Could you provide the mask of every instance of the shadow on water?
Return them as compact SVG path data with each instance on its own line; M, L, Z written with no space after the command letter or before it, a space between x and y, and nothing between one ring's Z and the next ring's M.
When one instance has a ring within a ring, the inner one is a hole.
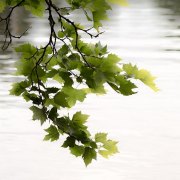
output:
M157 6L163 10L165 10L162 12L165 12L163 15L169 23L169 29L171 29L171 31L167 31L168 33L162 37L165 39L170 39L174 42L177 43L178 41L178 45L174 48L169 48L165 49L165 51L172 52L176 52L180 51L179 45L180 39L180 0L157 0L155 1L157 5Z
M180 15L180 1L178 0L156 0L156 1L159 5L160 7L165 8L172 10L173 15Z
M5 50L2 50L2 48L4 44L5 38L4 33L6 25L7 24L3 21L0 25L0 75L3 74L3 75L7 74L7 75L12 73L12 68L13 64L12 61L14 61L15 57L13 52L12 47L16 46L19 42L19 39L13 39L12 46ZM10 28L11 32L14 36L19 36L24 32L25 32L28 27L30 26L30 22L28 22L28 18L29 16L27 12L22 8L17 8L14 12L12 17L11 20ZM23 40L25 41L27 34L25 34ZM5 17L6 17L7 13L0 16Z

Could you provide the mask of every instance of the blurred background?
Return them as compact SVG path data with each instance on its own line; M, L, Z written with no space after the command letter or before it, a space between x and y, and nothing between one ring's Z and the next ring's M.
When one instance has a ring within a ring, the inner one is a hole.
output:
M129 6L120 8L115 6L110 14L110 21L104 23L104 27L105 33L99 38L104 44L108 44L109 50L119 55L126 62L130 62L148 70L157 77L156 83L160 90L157 94L142 84L139 84L138 93L129 97L125 97L110 91L106 96L89 96L83 104L77 104L73 110L80 110L90 115L90 119L88 123L90 130L94 133L98 131L103 132L108 132L110 137L119 141L120 154L116 155L108 160L99 157L97 162L94 162L86 169L81 159L73 157L67 150L60 147L60 142L51 143L42 141L45 133L39 123L31 121L32 115L28 108L29 104L25 102L19 97L10 96L8 91L13 83L20 79L12 74L15 72L14 63L18 58L16 54L10 48L4 52L0 50L0 176L2 180L57 180L61 179L66 180L88 180L97 179L132 180L180 180L180 104L180 0L129 0ZM15 34L20 34L29 27L32 27L26 36L19 40L13 40L13 47L23 42L29 41L35 44L43 43L47 41L49 29L46 18L37 19L32 17L22 9L20 9L14 13L11 28ZM0 44L3 44L3 26L1 23L0 30ZM78 13L73 17L78 19Z

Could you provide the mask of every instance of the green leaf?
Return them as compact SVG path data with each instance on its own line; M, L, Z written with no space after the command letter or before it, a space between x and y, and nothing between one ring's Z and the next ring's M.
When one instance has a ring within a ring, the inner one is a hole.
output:
M33 15L41 17L44 15L45 9L45 2L41 0L35 0L37 1L31 0L29 0L25 2L25 6L24 6L26 10L30 11Z
M60 31L58 31L58 36L59 38L63 38L65 36L64 32Z
M150 72L146 71L148 70L140 69L142 70L139 70L135 77L136 78L140 80L145 84L155 91L159 91L159 90L154 82L154 81L156 78L157 77L153 77Z
M57 112L57 108L55 107L53 107L50 111L48 117L50 119L53 121L56 120L57 116L58 116Z
M98 142L105 143L107 140L107 133L97 133L95 136L95 141Z
M109 155L112 155L119 152L118 149L117 144L118 142L110 140L106 140L108 141L104 142L103 149L104 147L107 151L108 149Z
M82 89L76 89L72 87L68 86L70 87L64 86L66 87L63 87L62 91L66 96L65 98L69 106L70 107L74 106L76 104L76 100L77 101L83 102L86 96L86 94L84 90Z
M105 158L109 158L108 157L113 155L119 152L118 150L117 143L116 141L108 140L106 139L106 135L108 134L99 134L101 135L97 135L99 136L100 140L103 144L103 146L100 146L100 151L99 149L98 153Z
M57 93L59 89L60 88L54 87L50 87L52 88L48 88L46 89L48 94L55 93Z
M74 147L75 145L75 138L71 136L67 137L67 138L64 142L62 146L63 147L65 148L70 147Z
M96 160L97 156L97 155L96 151L92 148L88 147L86 147L84 152L83 155L83 159L86 166L87 166L91 163L93 159Z
M55 56L48 58L47 61L47 66L46 66L48 70L53 70L52 71L53 72L54 71L55 73L54 69L55 71L54 66L59 65L57 64L61 62L61 61L60 57L53 57ZM51 71L50 71L50 72L51 72Z
M98 30L100 26L101 27L102 25L101 20L107 20L107 15L106 11L111 9L111 8L107 3L106 1L102 0L97 0L93 2L92 5L91 10L92 8L92 12L94 24L94 28Z
M39 97L34 93L30 93L26 91L25 91L22 96L23 96L23 97L27 102L31 100L33 104L40 105L41 103L41 98Z
M62 78L59 74L59 73L55 75L54 75L53 79L60 83L64 83L64 80Z
M98 147L96 142L92 141L88 144L94 149L97 149Z
M59 75L61 79L63 79L65 87L66 86L72 86L73 85L73 81L71 77L71 73L67 72L62 70L63 71L60 71L58 75Z
M54 100L54 102L62 107L69 107L68 100L67 101L68 96L63 92L59 92L55 95Z
M89 116L85 114L83 114L80 112L76 112L73 116L72 121L77 124L81 127L82 125L83 127L85 123L86 123Z
M54 126L52 125L48 128L44 130L48 133L44 138L45 141L49 140L54 141L58 140L59 138L59 134L58 129Z
M4 10L6 6L6 3L2 1L0 3L0 12L1 14Z
M98 153L103 157L107 159L107 157L108 159L111 154L108 152L110 151L104 150L99 150Z
M32 106L31 108L30 106L30 109L33 113L33 120L40 120L41 124L43 124L46 120L47 119L46 114L44 110L37 107L36 106Z
M21 45L15 48L16 52L21 52L23 56L27 57L25 58L30 58L37 50L34 46L28 43Z
M151 75L151 73L146 70L142 69L138 70L137 66L133 66L133 65L129 63L130 64L124 64L123 67L124 71L130 76L136 78L134 79L138 79L148 86L155 91L158 91L159 90L156 85L154 81L156 78Z
M26 89L24 88L26 88L30 85L28 81L23 81L19 83L14 83L12 86L11 91L10 89L10 94L13 95L18 96L22 94Z
M117 4L121 6L127 6L128 4L127 0L106 0L110 3Z
M121 72L121 70L117 64L121 59L117 56L113 54L109 54L107 58L104 58L102 64L101 62L100 70L105 73L117 73Z
M22 75L27 76L31 74L34 67L35 67L35 63L31 60L28 60L22 59L18 61L17 60L16 64L15 64L17 69L16 74L18 75Z
M123 65L123 69L128 75L133 77L133 76L137 74L138 70L137 66L135 65L134 67L130 62L129 64L125 64Z
M58 53L61 57L65 55L69 52L69 47L67 45L63 45L59 51L58 52Z
M74 147L70 147L71 154L75 155L76 157L81 156L83 155L84 151L84 147L82 146L75 145Z
M107 81L106 77L104 73L98 70L93 73L93 77L97 86L99 85L99 86L103 84Z
M123 76L117 76L116 79L117 84L121 86L118 88L118 89L120 93L126 96L127 96L137 93L133 91L133 90L138 87L135 85L135 84L128 80Z

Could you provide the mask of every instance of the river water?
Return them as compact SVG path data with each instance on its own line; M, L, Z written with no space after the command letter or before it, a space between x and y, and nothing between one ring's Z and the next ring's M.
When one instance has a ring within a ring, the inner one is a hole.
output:
M29 104L25 103L21 98L8 95L11 83L19 79L13 76L14 69L13 64L17 58L14 53L9 50L6 52L0 52L0 163L0 180L66 180L88 180L97 179L102 180L106 179L123 180L180 180L180 67L180 4L179 0L174 1L162 0L129 0L130 4L129 7L118 8L114 6L114 12L110 15L111 21L105 23L105 27L106 33L102 35L100 39L106 44L108 44L111 51L120 55L125 62L131 62L143 68L150 70L157 78L156 82L160 90L157 94L143 85L139 83L139 93L129 97L124 97L113 92L109 92L106 96L92 96L88 97L85 103L77 105L74 110L82 109L83 112L91 115L88 124L92 132L103 131L108 132L110 137L119 141L120 154L114 156L108 160L100 158L86 169L81 159L75 158L69 154L66 149L62 149L59 142L51 143L42 141L43 137L45 133L39 123L31 120L32 113L28 110ZM39 20L35 20L22 11L14 15L13 30L18 34L32 24L32 28L27 36L19 41L15 41L14 45L23 41L32 41L36 44L47 40L47 36L48 30L44 19ZM20 22L16 21L21 17L25 17Z

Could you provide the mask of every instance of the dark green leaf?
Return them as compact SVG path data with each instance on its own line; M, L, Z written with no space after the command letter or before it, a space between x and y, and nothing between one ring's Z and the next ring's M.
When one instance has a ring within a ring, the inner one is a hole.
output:
M86 147L83 155L83 159L87 167L90 163L91 163L94 158L96 160L97 153L96 152L93 148L87 147Z
M48 133L44 138L44 140L48 141L47 140L55 141L59 139L59 134L58 129L54 126L52 125L47 129L44 130Z
M70 147L74 147L75 145L75 138L71 136L67 137L67 138L64 142L62 146L63 147L65 148Z
M84 152L84 147L82 146L75 145L75 146L70 148L71 153L77 157L80 156L82 156Z
M58 92L55 96L54 98L54 102L62 107L70 107L68 103L68 99L67 101L68 96L63 92Z
M36 106L32 106L31 108L30 106L30 109L33 113L33 120L40 120L41 124L43 124L46 120L47 119L46 114L44 110L37 107Z
M58 108L54 107L50 110L48 117L50 119L53 121L57 118L58 114L57 113L57 109Z

